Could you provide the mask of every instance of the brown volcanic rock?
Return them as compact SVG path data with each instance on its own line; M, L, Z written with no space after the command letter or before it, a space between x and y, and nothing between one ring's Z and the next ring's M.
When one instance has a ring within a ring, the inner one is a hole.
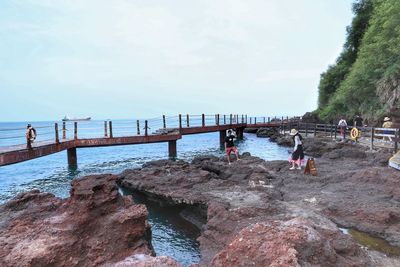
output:
M165 256L153 257L143 254L136 254L136 255L128 257L125 259L119 262L112 264L106 264L102 267L133 267L131 266L138 267L182 267L180 264L173 259L169 257Z
M0 266L93 266L108 262L116 262L136 253L152 254L153 252L150 241L150 229L147 223L147 211L145 205L134 205L131 198L120 196L115 182L116 177L112 175L100 175L96 176L89 176L72 182L71 197L67 200L62 200L51 194L34 191L22 194L0 207Z
M215 256L212 262L212 267L235 266L283 266L287 267L308 266L363 266L368 262L360 257L365 254L359 249L355 243L351 242L346 243L345 250L353 252L354 260L351 256L346 258L339 255L330 241L333 238L327 238L323 233L316 230L317 226L310 221L302 218L295 218L286 222L278 221L270 223L256 223L241 230L229 244L227 247Z
M126 188L140 191L155 199L174 205L180 205L184 203L206 209L207 221L199 238L201 253L201 263L208 266L216 254L227 247L238 233L243 229L260 222L267 225L274 225L272 221L281 221L286 222L298 217L307 218L306 229L318 226L312 234L320 237L320 243L305 243L304 248L297 248L300 254L296 256L298 261L303 260L302 255L308 251L315 251L314 257L318 258L319 246L332 246L323 251L322 259L326 260L332 258L330 266L359 266L368 266L369 259L350 237L339 232L337 226L324 216L320 209L326 207L319 198L322 186L329 182L337 184L338 188L342 188L342 179L326 178L332 173L318 169L320 177L311 177L295 171L289 171L289 163L282 161L266 162L258 158L245 155L242 160L228 165L223 158L209 157L194 158L193 163L165 161L147 164L140 169L126 171L120 175L119 183ZM313 204L303 202L304 198L311 198L315 195L319 200ZM241 257L254 257L244 250ZM318 262L318 259L305 258L306 262ZM341 208L346 209L351 203L342 203ZM284 231L277 236L283 236L288 233ZM226 261L227 266L237 266ZM324 169L326 164L332 164L324 160ZM318 159L317 166L321 167ZM361 166L367 166L369 162ZM259 242L265 242L255 238ZM269 266L261 264L257 266Z

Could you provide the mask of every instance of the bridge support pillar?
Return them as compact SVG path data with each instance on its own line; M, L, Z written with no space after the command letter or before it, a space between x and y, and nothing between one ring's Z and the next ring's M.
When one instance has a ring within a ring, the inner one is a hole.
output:
M226 131L224 130L220 131L219 130L219 134L220 144L222 146L224 146L226 134Z
M177 143L176 145L177 141L175 140L171 140L173 141L168 141L168 147L169 157L174 158L178 157L177 156Z
M244 129L242 128L237 128L236 131L238 141L239 140L243 140L243 133Z
M77 157L76 148L69 148L68 150L67 148L68 165L69 167L76 168L77 166Z

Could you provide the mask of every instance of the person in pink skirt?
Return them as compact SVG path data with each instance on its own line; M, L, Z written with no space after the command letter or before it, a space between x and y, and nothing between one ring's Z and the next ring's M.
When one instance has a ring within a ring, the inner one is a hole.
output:
M293 166L289 169L292 170L296 169L301 170L301 166L304 162L304 155L303 148L302 137L296 129L292 129L289 134L293 137L294 147L293 152L290 158L289 157L289 161L292 165Z

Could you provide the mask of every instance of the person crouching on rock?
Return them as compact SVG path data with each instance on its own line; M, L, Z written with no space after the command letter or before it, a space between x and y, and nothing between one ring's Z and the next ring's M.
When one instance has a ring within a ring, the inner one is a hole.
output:
M294 145L294 149L290 159L289 160L290 163L292 163L292 167L289 169L292 170L296 169L296 165L297 165L297 169L301 170L301 166L304 161L304 155L302 143L302 137L296 129L292 129L290 132L290 134L293 138Z
M240 160L239 156L238 151L234 143L235 135L232 134L232 130L228 130L228 134L225 138L225 149L227 157L228 163L231 164L230 155L231 152L234 152L236 156L237 160Z

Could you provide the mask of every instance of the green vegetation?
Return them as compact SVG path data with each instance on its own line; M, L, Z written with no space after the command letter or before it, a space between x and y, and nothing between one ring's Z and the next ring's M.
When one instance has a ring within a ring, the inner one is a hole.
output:
M353 6L354 18L351 25L347 29L347 39L342 52L334 65L330 66L326 72L322 74L319 86L319 105L318 114L323 120L337 119L341 114L349 118L359 113L371 122L378 120L392 108L400 105L399 95L400 77L400 0L358 0Z

